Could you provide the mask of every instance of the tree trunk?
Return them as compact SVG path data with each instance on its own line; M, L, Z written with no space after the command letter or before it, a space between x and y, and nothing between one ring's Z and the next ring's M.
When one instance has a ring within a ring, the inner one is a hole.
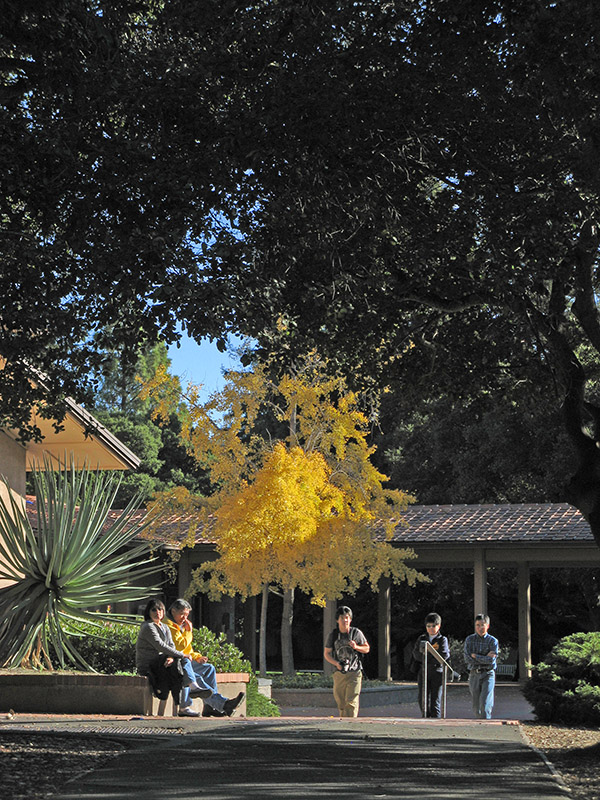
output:
M295 675L292 636L293 611L294 595L294 588L284 590L283 599L283 607L281 623L281 631L282 671L284 676L290 676Z
M260 620L259 635L259 673L261 677L266 677L267 673L266 648L267 611L268 607L269 586L265 582L262 589L262 596Z

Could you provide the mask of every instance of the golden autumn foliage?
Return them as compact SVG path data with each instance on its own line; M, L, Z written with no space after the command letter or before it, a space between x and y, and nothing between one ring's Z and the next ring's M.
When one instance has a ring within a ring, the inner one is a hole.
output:
M183 438L189 451L209 471L217 492L206 502L206 513L213 512L211 530L219 555L218 560L202 565L195 575L193 589L207 591L214 596L224 593L248 596L258 594L265 583L274 583L285 589L298 588L312 594L316 603L354 591L365 577L375 586L381 575L412 582L421 577L404 562L412 557L412 551L393 548L387 541L412 498L403 492L384 488L387 478L370 462L374 448L368 444L368 420L359 407L357 395L347 390L344 379L327 375L325 364L313 353L291 374L274 383L260 365L251 372L228 372L226 386L203 403L199 403L197 387L189 386L185 399L173 389L177 380L161 369L144 387L144 397L153 399L156 418L165 417L185 405ZM211 575L207 581L201 577L207 569Z
M153 418L167 420L173 411L177 411L182 424L181 437L184 444L200 466L209 470L214 484L221 490L228 492L236 489L260 468L265 450L269 448L268 443L253 430L260 410L265 402L267 383L262 369L258 367L252 372L232 371L227 374L227 382L223 389L212 394L206 402L199 402L200 388L190 383L184 395L179 389L179 379L169 374L166 366L160 366L151 380L144 384L141 393L141 399L150 399L153 403Z

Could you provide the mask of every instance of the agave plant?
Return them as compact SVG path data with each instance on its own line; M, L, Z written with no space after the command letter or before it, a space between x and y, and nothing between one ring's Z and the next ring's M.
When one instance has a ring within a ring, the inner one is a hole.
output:
M38 522L37 530L33 529L21 504L8 489L7 500L0 500L0 578L14 582L0 590L0 665L12 667L27 665L51 667L50 655L52 651L63 668L68 661L91 670L78 652L72 630L74 621L124 620L106 612L92 610L119 602L136 601L157 590L143 585L144 578L161 570L160 563L151 555L148 541L135 541L149 522L133 520L136 498L113 522L107 519L121 479L112 474L87 469L76 470L73 464L58 471L46 461L44 467L33 470Z

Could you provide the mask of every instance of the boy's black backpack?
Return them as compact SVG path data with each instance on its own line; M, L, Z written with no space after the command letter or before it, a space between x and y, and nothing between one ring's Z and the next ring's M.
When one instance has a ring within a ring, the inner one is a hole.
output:
M352 649L348 656L348 660L353 662L354 660L358 660L358 668L362 670L363 669L362 658L362 654ZM341 634L337 626L333 631L331 636L332 646L332 652L334 656L336 656L335 641L339 638ZM352 626L350 631L353 631Z

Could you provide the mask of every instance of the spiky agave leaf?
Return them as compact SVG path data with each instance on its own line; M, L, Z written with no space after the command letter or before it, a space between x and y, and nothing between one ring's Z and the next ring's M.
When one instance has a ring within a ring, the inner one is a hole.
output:
M51 646L63 667L69 661L89 668L66 631L72 619L127 621L116 616L89 610L99 606L142 599L157 589L137 584L162 569L158 559L151 556L149 542L133 543L149 523L135 513L137 497L133 499L116 520L106 523L121 479L112 474L100 473L88 468L76 470L73 463L58 472L46 459L43 468L35 468L33 472L39 528L34 532L20 503L14 499L7 482L7 499L0 500L0 577L14 582L0 590L0 665L17 666L28 659L39 644L47 657Z

